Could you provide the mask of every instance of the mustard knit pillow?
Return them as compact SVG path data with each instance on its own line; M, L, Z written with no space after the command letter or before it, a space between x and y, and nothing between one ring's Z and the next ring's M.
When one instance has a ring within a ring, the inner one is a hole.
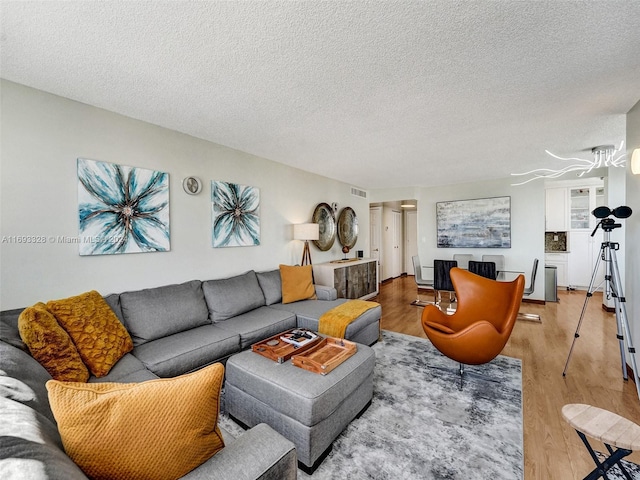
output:
M313 284L312 265L300 266L295 266L279 265L282 288L282 303L284 304L309 299L316 299L315 289Z
M60 326L52 314L47 310L45 305L39 302L33 306L25 309L20 315L18 321L18 327L21 338L28 348L31 354L49 373L55 380L78 382L86 382L89 377L89 372L67 332Z
M133 343L128 332L103 298L97 291L91 291L77 296L48 302L46 307L55 317L60 325L67 331L74 343L83 361L93 375L100 377L105 376L120 358L133 349Z
M218 423L220 392L224 374L223 364L217 363L195 372L168 379L152 380L140 383L65 383L52 380L47 382L48 396L66 453L89 477L96 479L126 480L147 479L162 480L179 478L203 463L225 446Z

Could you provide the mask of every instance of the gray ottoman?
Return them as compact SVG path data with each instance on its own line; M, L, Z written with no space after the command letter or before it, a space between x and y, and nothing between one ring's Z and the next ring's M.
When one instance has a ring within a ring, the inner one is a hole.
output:
M299 462L311 472L319 465L335 439L353 419L369 405L373 394L373 373L375 362L375 353L370 347L358 343L358 351L327 375L319 375L294 366L290 361L280 364L251 351L245 351L230 357L226 363L225 402L227 412L246 426L252 427L259 423L266 423L295 444Z

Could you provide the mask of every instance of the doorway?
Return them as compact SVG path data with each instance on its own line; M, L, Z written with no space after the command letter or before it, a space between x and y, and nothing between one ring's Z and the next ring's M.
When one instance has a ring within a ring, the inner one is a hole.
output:
M391 266L389 274L390 278L396 278L402 275L403 271L403 239L402 216L401 211L391 210L391 231L390 236L392 249L391 250Z
M381 279L382 250L382 206L377 206L375 207L370 207L370 258L376 259L378 272L377 277L379 283Z
M370 204L370 227L371 257L379 259L379 277L380 281L392 279L413 271L411 256L417 254L417 203L414 199L410 201L398 201Z

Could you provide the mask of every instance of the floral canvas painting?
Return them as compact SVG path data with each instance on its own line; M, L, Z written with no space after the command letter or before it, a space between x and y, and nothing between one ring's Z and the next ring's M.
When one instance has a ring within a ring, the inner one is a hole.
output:
M260 197L258 188L219 181L211 181L212 220L212 247L254 246L260 244L260 228L259 209Z
M168 251L170 247L169 208L169 178L168 173L79 158L77 162L79 214L79 255L96 255Z

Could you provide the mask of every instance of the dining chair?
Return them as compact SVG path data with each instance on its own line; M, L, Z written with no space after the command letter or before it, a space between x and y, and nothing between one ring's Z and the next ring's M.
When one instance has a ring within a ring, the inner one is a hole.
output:
M432 302L425 302L420 299L419 292L420 288L433 288L434 284L433 280L429 280L425 279L422 275L422 267L418 256L412 256L412 260L414 269L414 276L417 287L417 298L415 304L419 305L423 305Z
M483 261L475 261L471 260L473 261L469 261L468 270L470 272L492 280L496 280L497 276L497 270L495 262Z
M434 287L433 285L436 300L434 304L439 305L441 302L441 292L444 291L449 292L449 299L450 303L453 303L455 296L455 290L451 281L450 274L450 270L455 267L457 267L457 261L453 260L442 260L436 259L434 262Z
M494 262L496 266L496 270L497 278L501 278L504 277L499 274L505 270L505 255L482 255L482 262Z
M469 262L473 260L473 255L471 254L454 254L452 259L458 261L458 267L464 269L468 269L468 266Z
M523 294L525 296L529 296L534 293L536 276L538 267L539 260L536 257L533 262L532 273L531 272L530 282L529 286L524 289Z
M536 257L533 262L533 263L529 286L523 290L523 297L529 296L534 293L535 287L535 283L539 260ZM541 318L539 314L536 314L520 312L518 314L518 319L521 320L541 321Z

